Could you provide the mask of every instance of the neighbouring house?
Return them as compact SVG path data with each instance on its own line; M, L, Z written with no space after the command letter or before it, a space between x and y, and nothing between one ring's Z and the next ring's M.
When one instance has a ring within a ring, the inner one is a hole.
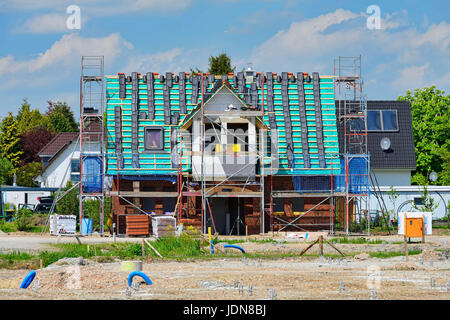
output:
M0 217L6 217L5 204L13 205L17 210L21 204L28 204L33 206L39 203L39 197L51 196L50 195L56 189L48 188L24 187L20 186L14 186L2 185L0 188L0 209L1 207Z
M209 227L219 234L239 234L286 230L329 230L337 220L348 225L355 214L353 200L345 201L347 186L353 195L367 195L368 164L366 155L351 160L348 168L344 168L344 156L340 155L335 100L332 76L324 76L317 73L259 73L249 70L222 76L196 75L183 72L176 74L137 73L106 76L106 113L105 120L107 129L106 174L113 178L112 195L112 211L118 234L136 235L149 233L150 216L171 215L186 226L200 227L205 233ZM354 175L348 184L344 183L346 172ZM353 217L342 222L344 212Z
M416 169L415 148L412 124L411 105L409 101L375 101L369 100L367 103L367 146L370 158L371 173L375 176L379 186L411 186L411 173Z
M80 181L80 134L77 132L60 132L37 154L41 157L43 164L42 172L34 179L40 183L41 187L51 187L55 188L64 187L70 179L74 184ZM101 142L100 126L100 122L91 122L83 131L90 133L83 143L84 152L87 154L91 153L95 155L102 149ZM86 176L94 174L101 177L101 173L91 173L91 165L82 173ZM100 160L94 159L95 165ZM100 167L98 164L95 168Z
M367 147L370 158L370 170L372 177L370 203L371 212L380 213L383 206L394 213L394 219L399 208L403 211L415 211L413 204L420 205L424 187L411 185L411 176L416 167L415 150L410 101L372 100L367 100ZM437 206L433 214L433 218L443 218L446 214L446 205L450 195L450 186L428 186L429 196L433 198ZM392 201L388 194L393 189L397 194L396 200ZM378 191L381 196L382 205L375 195ZM342 146L342 136L340 140Z
M60 186L64 187L69 180L76 182L80 181L79 140L79 132L61 132L56 135L38 154L42 160L43 168L40 174L35 180L40 183L41 187L50 187L59 188Z
M379 201L374 197L377 191L382 194L386 208L392 212L395 219L399 206L402 211L415 211L414 202L420 209L424 186L411 185L411 176L416 167L415 148L412 123L411 106L410 101L376 101L368 100L367 105L367 123L368 137L367 145L370 156L371 172L375 181L371 191L370 206L372 212L381 210ZM444 217L447 212L445 207L450 199L450 186L428 186L429 195L434 201L437 206L432 214L434 219ZM388 194L392 189L398 194L394 202Z

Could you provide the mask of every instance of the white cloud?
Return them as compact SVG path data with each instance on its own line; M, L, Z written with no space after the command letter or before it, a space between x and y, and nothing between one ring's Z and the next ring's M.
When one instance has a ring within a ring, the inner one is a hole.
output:
M430 65L429 61L423 65L419 66L412 66L406 67L402 70L400 72L397 78L392 81L393 86L401 90L406 90L412 88L410 87L416 88L423 87L426 83L425 75Z
M20 27L16 28L16 32L37 34L60 33L69 31L66 26L66 22L68 15L61 14L57 13L51 13L49 14L45 14L41 16L34 16L29 19ZM84 24L87 20L82 17Z
M360 17L360 15L343 9L339 9L333 12L299 22L295 22L290 25L289 29L280 31L255 49L253 55L252 61L257 65L267 64L272 68L285 68L289 65L298 62L298 58L306 58L310 61L309 57L314 56L329 56L330 52L323 49L329 47L338 48L346 42L349 37L354 38L356 32L360 32L356 29L352 30L348 30L344 33L340 31L326 32L329 28L350 20Z
M44 68L57 65L61 66L78 65L82 55L104 55L106 60L113 61L122 48L130 48L133 46L124 40L117 32L103 38L88 38L82 37L76 34L64 34L61 39L57 41L46 51L38 54L36 58L23 61L16 61L14 57L10 55L4 57L0 57L0 76L8 73L19 72L17 71L32 73L36 72Z
M128 64L120 71L122 72L129 73L135 71L146 72L147 70L156 72L173 71L179 71L177 66L180 62L176 59L181 57L182 53L182 48L174 48L166 51L148 55L132 55L129 59Z
M361 54L363 59L363 67L362 74L366 84L366 91L389 95L393 98L403 90L435 84L443 89L449 84L450 67L447 60L450 55L450 24L446 22L430 25L424 30L420 30L408 23L407 12L392 13L384 16L382 22L382 30L369 30L366 26L366 19L364 14L358 14L338 8L336 11L306 20L292 23L289 28L280 31L262 43L254 49L251 59L257 69L276 72L285 71L303 71L308 72L317 71L323 74L333 74L333 58L340 56L357 56Z

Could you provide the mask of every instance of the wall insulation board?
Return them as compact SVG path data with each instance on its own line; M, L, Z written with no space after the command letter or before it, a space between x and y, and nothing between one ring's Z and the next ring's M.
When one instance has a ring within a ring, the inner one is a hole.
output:
M115 142L115 107L120 106L122 110L122 145L124 165L119 171L119 175L135 175L176 174L178 168L172 166L171 155L171 128L180 126L192 110L200 103L202 98L200 84L196 103L192 103L191 99L193 94L191 78L187 76L185 80L185 90L186 115L181 113L179 102L180 96L179 83L172 78L172 83L169 89L170 112L171 116L176 112L180 113L178 124L165 124L164 109L164 89L165 83L161 83L159 75L155 75L153 86L155 119L148 119L147 85L139 75L138 94L138 114L147 118L138 117L138 140L139 168L132 168L132 83L127 81L125 85L126 97L120 100L119 93L119 76L106 76L106 112L107 142L107 175L117 175L117 162ZM323 131L323 138L326 167L321 169L319 165L316 130L316 116L314 104L313 83L304 81L304 93L306 117L308 131L307 138L311 168L303 168L300 114L297 85L297 81L288 80L288 102L290 117L292 125L292 138L294 150L294 163L293 168L289 168L286 153L286 126L283 111L281 84L274 74L273 87L273 94L274 114L278 132L279 167L276 175L326 175L340 173L339 148L338 141L336 111L332 76L320 76L319 86ZM164 151L158 152L144 151L144 128L149 126L164 128ZM268 93L266 82L263 88L257 88L258 104L261 108L264 103L264 123L270 127L267 103ZM183 171L191 171L190 159L183 157ZM206 87L210 91L214 87L214 83L209 82ZM270 172L270 165L266 159L266 174ZM229 83L233 85L234 76L228 76ZM215 82L220 81L222 77L216 76ZM245 83L246 87L250 88L253 83ZM270 152L270 140L267 145ZM270 129L267 137L270 138Z

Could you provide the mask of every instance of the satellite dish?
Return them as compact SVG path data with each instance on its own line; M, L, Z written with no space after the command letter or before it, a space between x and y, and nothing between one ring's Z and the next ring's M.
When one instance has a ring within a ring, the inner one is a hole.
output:
M389 138L385 137L383 138L382 138L380 142L380 146L383 151L385 151L389 150L390 146L391 146L391 142Z
M436 181L438 177L436 172L431 172L429 176L429 179L434 182Z

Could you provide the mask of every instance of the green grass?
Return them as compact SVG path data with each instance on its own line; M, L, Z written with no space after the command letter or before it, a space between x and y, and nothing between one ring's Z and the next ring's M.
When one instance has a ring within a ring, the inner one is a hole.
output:
M441 229L450 230L450 227L447 225L435 225L431 228L436 229Z
M332 243L338 243L338 240L340 244L380 244L384 241L378 239L376 240L369 240L363 237L357 238L353 238L344 237L340 238L333 238L326 241L330 241Z
M405 252L369 252L369 255L374 258L390 258L398 256L404 256L405 254ZM408 255L416 255L421 253L423 251L419 250L409 250L408 253Z
M241 243L245 243L247 241L244 239L222 239L217 238L213 239L213 241L214 246L215 245L219 243L237 244ZM254 239L250 238L249 237L248 242L255 243L267 243L284 244L288 242L286 241L279 241L272 239Z
M27 253L18 251L14 251L14 252L6 254L0 254L0 269L4 268L9 269L13 269L17 267L19 265L23 265L23 263L34 264L37 262L35 256L32 255Z
M344 237L340 238L334 238L327 240L333 243L338 243L338 239L340 244L382 244L383 242L387 243L387 241L379 239L367 239L363 237L357 238L353 238ZM401 244L404 242L400 241L394 241L396 242L391 242L391 244Z
M159 256L146 245L146 256L142 256L142 243L126 242L124 243L82 244L59 244L53 245L54 250L44 251L34 255L27 253L15 252L7 254L0 254L0 268L16 269L19 268L38 268L41 260L43 268L63 258L71 258L82 257L86 259L91 259L95 258L102 262L112 261L117 258L121 260L140 259L144 260L149 255L154 259L159 259ZM239 251L230 250L226 254L215 249L215 254L210 254L210 247L206 241L201 249L200 240L186 235L179 237L160 238L150 243L165 259L174 260L184 260L232 258L238 258L245 257L251 259L282 259L299 257L299 252L294 251L290 252L263 252L247 253L243 254ZM380 258L387 258L404 255L404 252L369 252L371 257ZM364 238L354 239L346 238L340 238L341 243L374 243L379 244L382 240L368 240ZM221 242L236 243L241 243L245 241L241 240L227 240L213 239L216 244ZM254 240L251 242L270 243L280 243L272 239L258 240ZM325 257L338 258L342 256L335 254L325 254ZM306 254L302 257L319 257L319 254ZM410 255L420 254L420 250L409 251ZM354 252L346 254L346 257L352 257L359 253ZM329 241L336 243L338 238L334 238Z
M0 222L0 230L6 233L13 232L17 231L17 228L15 223L13 222L6 222L2 220Z

